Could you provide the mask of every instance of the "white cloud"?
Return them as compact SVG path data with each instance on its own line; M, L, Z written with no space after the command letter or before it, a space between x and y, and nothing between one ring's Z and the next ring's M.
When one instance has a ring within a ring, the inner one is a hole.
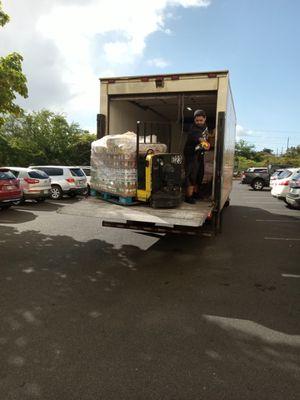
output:
M249 137L251 137L255 136L255 132L251 130L247 129L242 126L237 124L236 129L236 134L238 138Z
M96 113L99 105L99 88L98 77L110 70L110 75L123 74L141 60L145 49L148 36L154 32L159 31L170 34L165 21L171 7L207 7L211 2L207 0L130 0L123 1L115 0L25 0L12 1L4 0L4 7L12 17L12 21L0 34L4 39L5 46L0 45L4 51L17 50L23 54L25 70L29 79L30 98L27 102L28 107L48 107L61 108L75 117L85 113ZM153 66L163 68L167 66L166 60L158 58L152 60Z
M147 64L151 66L153 66L159 68L164 68L168 66L169 64L170 63L162 58L155 58L147 61Z

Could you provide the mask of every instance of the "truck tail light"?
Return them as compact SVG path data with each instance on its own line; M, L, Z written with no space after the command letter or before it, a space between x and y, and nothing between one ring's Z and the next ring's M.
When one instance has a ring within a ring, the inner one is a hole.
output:
M38 179L30 178L23 178L25 179L23 180L29 184L36 184L40 182Z

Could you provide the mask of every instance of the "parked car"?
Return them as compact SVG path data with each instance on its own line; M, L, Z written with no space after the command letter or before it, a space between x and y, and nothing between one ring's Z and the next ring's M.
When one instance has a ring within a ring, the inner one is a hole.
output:
M254 190L261 190L265 187L269 187L270 185L270 181L272 174L273 174L280 169L285 169L290 167L286 165L268 165L268 167L252 167L245 171L242 177L242 183L250 185L253 189Z
M14 167L7 167L15 176L15 177L19 179L21 188L23 192L22 198L18 203L22 203L26 200L33 199L39 202L45 201L45 199L50 197L51 184L51 180L45 172L38 170L28 168Z
M265 187L269 186L270 176L269 172L267 167L258 167L256 168L252 167L254 168L249 168L243 173L241 183L250 185L254 190L261 190Z
M284 169L279 169L271 175L270 180L270 187L272 188L275 181L275 180L279 178L281 174L286 170Z
M19 201L22 197L22 192L19 181L9 169L5 168L0 168L0 209L7 209L12 206L15 201Z
M89 166L81 166L80 168L83 170L86 176L87 180L87 194L90 194L90 189L91 173L91 167Z
M273 186L271 192L272 196L277 198L280 199L285 200L287 194L288 194L290 187L289 188L290 182L299 172L300 174L300 168L288 168L280 174L278 178L273 182Z
M300 209L300 173L298 173L291 179L290 184L290 189L286 196L286 203L292 208L296 208Z
M30 169L37 169L42 171L46 173L51 179L51 184L50 197L55 200L61 199L65 194L71 197L75 197L77 195L84 195L87 189L87 179L82 169L76 166L72 167L66 166L46 166L40 165L38 166L31 166Z

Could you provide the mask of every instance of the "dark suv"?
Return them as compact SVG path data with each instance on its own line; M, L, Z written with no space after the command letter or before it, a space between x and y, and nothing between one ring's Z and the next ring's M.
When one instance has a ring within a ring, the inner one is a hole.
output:
M255 167L249 168L243 173L241 183L250 185L253 189L257 191L270 186L270 179L271 175L279 169L285 168L289 167L285 165L270 165L267 167Z
M267 167L259 167L255 168L249 168L243 173L241 183L251 185L251 187L255 190L261 190L265 187L269 186L270 179L270 175L269 171Z

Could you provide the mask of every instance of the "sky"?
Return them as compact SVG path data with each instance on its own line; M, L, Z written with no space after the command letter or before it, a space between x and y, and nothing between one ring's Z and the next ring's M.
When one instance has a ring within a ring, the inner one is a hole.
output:
M237 118L237 139L243 139L255 145L258 150L267 147L279 153L289 145L295 146L300 144L300 80L299 76L300 64L300 1L294 0L125 0L2 0L3 8L11 16L11 22L0 30L0 57L12 51L19 51L24 57L24 70L28 78L29 98L18 102L29 111L45 108L66 114L69 120L77 122L84 128L95 132L96 116L99 109L99 77L204 71L229 70Z

